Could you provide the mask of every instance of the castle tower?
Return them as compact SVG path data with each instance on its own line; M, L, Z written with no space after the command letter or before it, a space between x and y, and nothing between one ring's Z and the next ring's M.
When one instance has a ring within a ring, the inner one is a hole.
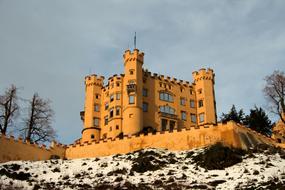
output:
M84 115L83 120L84 124L84 128L82 131L82 142L90 141L94 140L98 141L100 138L100 132L101 128L100 124L100 120L101 114L100 116L101 95L101 89L103 85L103 83L104 77L95 75L90 75L92 76L86 76L85 79L85 107L84 112L81 114Z
M214 82L215 84L214 78L215 74L214 74L212 69L208 69L208 70L204 69L200 69L198 72L196 71L192 73L192 74L194 81L195 90L197 103L197 111L198 125L209 124L217 124L216 107L214 89Z
M139 51L138 49L134 49L134 51L126 50L123 56L124 60L124 82L123 86L124 90L123 95L123 128L122 130L124 135L131 135L140 132L142 129L143 123L142 100L142 91L143 87L142 74L142 67L144 60L144 53Z

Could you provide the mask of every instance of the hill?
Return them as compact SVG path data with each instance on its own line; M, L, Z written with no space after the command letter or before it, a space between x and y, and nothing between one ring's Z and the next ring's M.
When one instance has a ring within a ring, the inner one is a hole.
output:
M154 189L260 189L285 189L285 154L283 150L263 145L248 151L225 147L220 144L217 144L210 147L188 151L173 152L159 149L147 149L123 155L117 155L99 158L68 160L62 160L58 159L32 162L28 161L14 161L0 164L0 189L25 189L29 190L46 189Z

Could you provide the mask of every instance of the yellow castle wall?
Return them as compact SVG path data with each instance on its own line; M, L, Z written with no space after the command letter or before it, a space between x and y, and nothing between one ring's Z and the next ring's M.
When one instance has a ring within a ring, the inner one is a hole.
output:
M275 145L274 141L247 128L233 122L229 122L226 124L210 125L206 125L198 129L192 128L190 130L182 129L182 131L178 131L174 130L173 132L166 131L162 133L135 136L125 137L122 139L117 138L114 140L109 139L105 141L95 142L87 142L83 144L76 144L68 146L66 150L66 158L70 159L81 158L96 157L127 153L146 148L165 148L173 151L184 150L190 150L190 149L202 147L213 144L217 142L222 142L226 145L246 149L256 145L261 142L269 144Z
M56 155L60 157L60 158L64 158L65 156L65 146L60 145L53 142L51 146L48 150L45 146L39 147L39 146L35 144L25 143L20 139L14 139L13 137L9 137L2 135L0 137L0 162L4 162L14 160L45 160L50 159L51 155Z

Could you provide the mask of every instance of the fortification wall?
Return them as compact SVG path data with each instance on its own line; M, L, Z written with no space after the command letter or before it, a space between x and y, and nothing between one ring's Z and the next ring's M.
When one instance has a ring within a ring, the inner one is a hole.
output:
M175 130L172 132L168 132L136 136L125 137L122 139L108 140L104 141L96 142L95 141L82 144L79 143L68 146L66 150L66 158L70 159L94 157L106 156L116 154L122 154L150 147L155 148L165 148L171 150L187 150L200 147L208 146L217 142L221 142L229 146L237 147L247 149L253 147L259 143L274 144L274 141L249 129L237 124L233 122L229 122L224 124L219 123L218 125L206 125L199 128L192 128L188 130L184 129L180 131Z
M52 143L50 147L46 148L44 145L40 146L36 144L32 144L28 142L25 142L21 139L16 139L12 136L8 137L4 135L0 135L0 162L4 162L14 160L45 160L50 159L51 155L56 155L60 157L60 158L64 158L65 156L65 151L66 147L60 144L54 143Z

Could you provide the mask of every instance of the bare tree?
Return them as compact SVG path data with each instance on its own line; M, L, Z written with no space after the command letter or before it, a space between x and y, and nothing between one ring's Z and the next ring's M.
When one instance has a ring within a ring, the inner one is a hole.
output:
M283 114L285 114L285 101L284 103L285 97L285 77L284 72L278 71L274 71L272 75L266 76L265 81L266 81L266 85L263 90L271 105L271 111L279 116L282 122L285 123L285 119Z
M55 139L55 131L52 127L51 125L54 113L50 106L50 102L51 101L42 99L37 93L35 93L30 101L29 100L28 114L27 118L24 119L25 126L22 130L22 132L25 137L25 139L31 142L38 143L50 142Z
M8 127L11 126L18 115L19 113L19 107L18 103L17 90L18 90L15 85L11 85L5 92L4 95L0 95L0 129L2 134L6 134Z

